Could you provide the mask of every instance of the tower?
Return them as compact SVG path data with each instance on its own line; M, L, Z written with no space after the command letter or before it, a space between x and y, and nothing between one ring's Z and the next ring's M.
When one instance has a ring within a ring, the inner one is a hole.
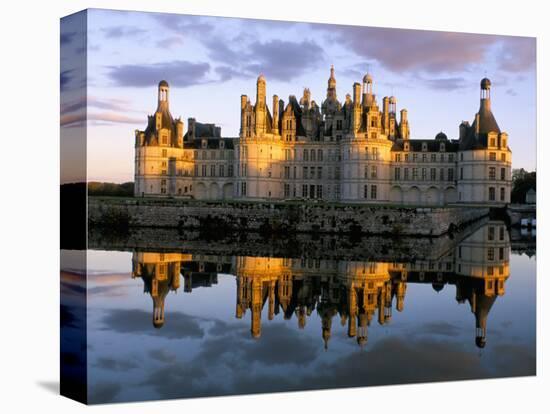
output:
M400 117L399 130L401 138L405 140L408 140L410 136L410 130L407 115L407 110L403 108L400 112Z
M256 102L255 111L255 134L258 135L264 134L266 131L266 83L264 75L260 75L257 80Z

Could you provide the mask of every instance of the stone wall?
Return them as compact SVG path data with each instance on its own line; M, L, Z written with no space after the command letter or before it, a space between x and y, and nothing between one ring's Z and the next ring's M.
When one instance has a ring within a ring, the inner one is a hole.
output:
M326 234L313 234L299 233L282 237L273 237L254 232L224 234L220 237L207 237L199 231L170 228L136 227L124 232L113 232L101 227L91 227L88 236L88 248L92 249L125 251L182 252L201 255L299 258L304 257L315 259L413 262L417 260L438 260L455 248L463 239L471 234L486 222L486 218L475 222L452 234L447 234L437 237L417 237L407 236L395 237L374 235L354 237L350 235L341 236Z
M185 201L165 199L124 199L89 197L88 206L88 218L91 226L101 225L111 227L147 227L197 229L217 231L256 231L268 233L283 233L379 234L429 236L438 236L461 227L468 223L488 215L489 208L461 208L455 207L433 208L417 208L374 205L314 203L225 202Z

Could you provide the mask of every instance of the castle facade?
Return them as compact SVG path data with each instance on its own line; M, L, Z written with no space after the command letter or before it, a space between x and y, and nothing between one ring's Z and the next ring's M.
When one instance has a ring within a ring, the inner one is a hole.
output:
M485 77L480 84L480 106L472 123L464 121L460 124L458 139L449 139L442 131L432 139L410 139L410 127L406 109L400 109L398 119L396 97L383 97L381 109L375 96L373 77L366 73L362 83L353 83L353 95L347 94L343 103L337 99L335 69L331 67L326 97L319 107L306 87L300 100L291 95L287 103L273 94L271 107L267 105L266 80L262 74L257 79L255 104L245 95L241 95L241 124L239 137L225 138L221 136L221 129L213 124L203 124L189 117L186 134L182 119L174 119L169 110L169 84L162 80L158 87L158 106L154 115L149 116L146 130L135 132L135 197L160 196L215 200L233 199L250 200L315 200L336 202L439 206L450 204L471 204L502 205L510 202L511 184L511 151L508 146L508 135L500 129L491 110L491 81Z

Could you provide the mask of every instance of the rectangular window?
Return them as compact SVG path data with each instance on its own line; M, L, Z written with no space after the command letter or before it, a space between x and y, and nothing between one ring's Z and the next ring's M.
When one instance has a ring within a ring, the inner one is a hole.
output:
M335 169L335 176L334 178L338 180L340 179L340 167L336 166Z
M408 180L409 178L409 168L404 168L404 180Z
M493 261L494 259L494 249L493 247L489 247L487 251L487 260L489 261Z
M317 190L317 194L316 195L318 199L322 199L323 197L323 186L321 185L317 185L316 190Z
M247 194L247 184L246 182L242 182L241 185L241 194L242 196L246 196Z
M311 167L310 170L310 179L314 179L315 177L315 167Z
M290 168L289 166L285 166L284 169L284 177L285 179L289 179L290 177Z
M405 162L409 162L409 154L408 153L404 155Z
M308 178L308 168L309 167L305 166L303 168L303 177L301 178L306 179Z
M401 162L401 154L399 153L397 154L396 154L395 158L396 162Z
M500 227L499 230L499 240L504 240L504 227Z
M500 201L505 201L505 189L506 188L502 187L500 189Z
M233 165L229 165L228 168L228 177L233 177Z
M322 167L317 167L317 179L322 179Z
M304 149L303 154L303 159L304 161L308 161L309 155L309 153L307 149Z
M496 176L496 168L494 167L489 167L489 179L491 180L495 180Z
M284 186L284 197L288 198L290 195L290 185L285 183Z
M371 199L375 200L376 198L377 200L377 186L375 185L371 185Z
M421 173L422 180L426 180L427 176L427 172L426 168L422 168Z
M448 154L448 162L454 162L454 154Z
M377 178L377 167L378 166L375 165L371 166L371 178L373 178L373 179Z
M368 197L368 186L366 185L364 185L364 198L367 199Z
M374 147L373 149L372 147L372 154L373 160L378 160L378 148Z
M368 177L368 166L365 166L364 169L364 178L367 179Z
M422 162L425 162L423 163L427 162L427 154L422 154Z
M431 162L436 162L436 154L434 153L432 153L430 157Z
M167 151L166 149L162 149L162 157L167 157Z
M505 180L506 178L506 170L505 168L501 168L500 173L500 180Z
M224 177L225 175L225 170L224 165L219 165L219 175L220 177Z
M444 170L442 167L440 170L440 181L444 181Z
M302 184L302 196L303 198L307 198L308 192L308 186L304 184L303 186Z
M395 168L394 172L394 176L395 180L400 180L400 168Z
M487 275L492 276L494 274L494 270L493 266L488 266L487 269Z
M316 160L316 156L315 156L316 154L314 149L311 149L310 154L310 159L311 161L315 161Z
M413 168L412 171L412 178L413 180L417 180L418 178L418 168Z
M318 149L317 154L318 161L323 161L323 151L322 149Z
M495 233L495 229L494 226L489 226L488 229L488 240L490 241L494 240Z
M207 174L207 167L206 165L202 165L202 175L204 178Z
M463 177L463 167L461 167L460 170L460 178L462 181Z
M454 169L450 168L448 170L448 181L453 181L454 179Z
M495 188L493 187L489 187L489 201L495 201Z
M506 153L501 153L501 160L502 162L506 162Z
M499 260L504 260L504 249L505 248L501 247L499 249Z
M210 172L210 176L214 177L216 174L215 175L216 167L215 165L211 165Z
M413 154L413 162L417 162L418 160L418 154L414 153Z
M492 161L496 161L496 153L494 152L490 152L489 155L489 160Z
M431 168L430 171L430 179L431 181L435 181L436 179L436 170L435 168Z

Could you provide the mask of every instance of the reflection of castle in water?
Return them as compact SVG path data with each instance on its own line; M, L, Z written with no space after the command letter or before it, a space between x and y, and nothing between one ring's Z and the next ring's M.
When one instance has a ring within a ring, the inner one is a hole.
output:
M169 291L180 288L180 274L184 279L184 291L191 292L194 288L216 284L218 273L236 274L237 289L236 318L243 318L248 310L251 314L251 333L253 337L260 337L262 312L265 308L269 321L281 312L285 320L296 317L299 328L305 327L308 317L316 311L322 321L322 336L326 347L330 338L333 320L337 317L342 325L347 325L348 337L355 337L360 345L366 344L368 328L374 319L382 325L391 321L393 305L399 313L404 310L407 283L429 283L438 292L448 284L456 287L456 300L460 303L468 302L476 321L476 346L485 346L488 314L497 297L504 294L504 284L509 275L510 240L504 222L490 221L462 241L452 250L438 260L417 261L413 263L397 263L370 261L345 261L299 258L201 256L177 253L150 253L136 252L133 256L133 277L141 277L144 282L144 290L153 297L153 325L160 328L164 322L164 300Z

